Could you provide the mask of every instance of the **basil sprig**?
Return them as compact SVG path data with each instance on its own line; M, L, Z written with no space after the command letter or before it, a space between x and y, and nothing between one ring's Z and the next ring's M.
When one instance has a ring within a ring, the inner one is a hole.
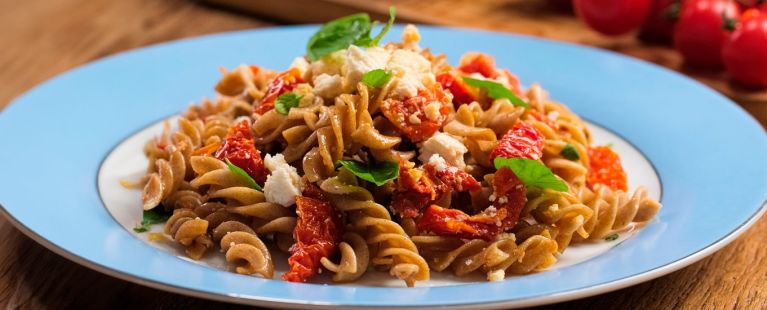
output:
M342 166L361 179L374 183L378 186L382 186L389 181L397 178L399 174L399 164L395 162L385 161L379 162L371 166L367 166L359 162L351 160L339 160L336 164Z
M260 191L263 191L262 187L244 170L241 168L235 165L228 159L225 160L225 161L229 170L237 176L241 178L247 182L250 187Z
M354 14L331 21L323 25L309 40L307 46L307 54L310 60L315 61L326 55L336 51L348 48L351 44L363 47L368 47L377 45L381 39L391 27L394 22L396 11L393 6L389 8L390 19L378 35L374 38L370 38L370 33L375 23L371 23L369 15L365 13Z
M162 223L168 220L172 213L165 211L163 206L158 206L150 210L143 211L142 222L132 229L137 233L141 233L149 231L151 225L155 224Z
M511 91L501 84L499 83L487 80L476 79L468 77L463 77L463 81L467 84L471 86L479 88L485 90L490 97L494 99L508 99L513 105L528 108L529 106L527 103L518 97Z
M562 192L569 190L567 184L563 181L555 176L551 170L542 163L538 161L525 158L509 158L497 157L494 161L494 165L496 169L500 169L504 167L511 169L518 178L528 187L534 187L544 189L550 189Z

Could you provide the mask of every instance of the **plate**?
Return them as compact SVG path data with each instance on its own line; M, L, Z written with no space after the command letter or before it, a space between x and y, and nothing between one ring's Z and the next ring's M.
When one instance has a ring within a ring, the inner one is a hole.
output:
M214 268L216 262L196 262L180 259L174 250L155 246L128 230L136 219L137 193L120 192L117 181L141 172L140 150L129 146L159 130L158 123L182 111L189 104L214 94L212 87L219 77L218 66L231 68L245 62L273 68L286 68L294 56L302 54L307 39L317 27L301 26L226 33L160 44L108 57L58 76L16 99L0 116L0 144L7 147L0 155L0 201L4 215L25 234L62 256L106 274L151 287L199 297L267 307L348 308L382 307L421 308L452 306L459 308L518 307L558 302L603 293L653 279L693 263L726 245L761 217L767 196L767 137L763 128L738 106L707 87L668 70L610 52L527 37L462 29L421 27L422 45L446 54L452 64L466 51L479 50L496 56L497 63L517 74L527 86L536 82L592 124L597 142L612 142L624 158L632 187L645 183L664 206L657 219L642 230L623 234L619 241L565 253L565 262L550 270L491 283L439 278L416 288L383 287L374 280L350 285L297 284L238 275ZM387 40L400 34L397 26Z

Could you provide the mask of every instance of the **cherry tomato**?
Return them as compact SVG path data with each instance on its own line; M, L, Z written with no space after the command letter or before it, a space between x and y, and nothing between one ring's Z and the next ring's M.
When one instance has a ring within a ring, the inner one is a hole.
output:
M383 114L402 134L413 142L420 142L430 137L442 127L447 120L447 116L449 111L450 97L447 92L438 85L430 90L419 90L418 95L404 100L404 101L391 98L386 100L383 104L381 108Z
M489 240L502 232L515 226L527 200L525 187L521 180L507 167L503 167L495 173L493 185L495 198L492 208L487 209L479 214L471 216L457 209L447 209L434 205L428 207L421 218L417 222L417 227L420 232L428 232L441 236L450 236L468 239L482 239Z
M646 41L665 43L671 42L671 39L675 22L678 17L681 4L681 0L653 0L650 12L647 18L643 24L640 31L640 38Z
M444 89L450 92L453 96L452 101L455 107L456 107L462 104L467 104L472 102L476 100L476 96L472 94L469 87L459 78L457 78L450 73L442 73L438 75L437 74L436 79Z
M603 34L613 36L625 34L638 28L649 14L651 5L651 0L574 0L574 4L577 16L593 29Z
M251 132L248 120L243 120L230 128L221 147L215 152L214 156L220 160L224 160L228 159L234 165L245 170L258 184L264 184L269 173L265 167L259 151L255 147L253 136Z
M289 92L294 89L296 85L303 82L300 72L297 68L292 68L277 75L268 86L264 96L260 102L255 108L255 113L259 114L263 114L272 109L278 96L284 93Z
M731 0L687 0L682 5L680 15L675 27L673 38L674 47L683 55L686 64L695 67L717 69L723 66L721 51L729 36L729 32L725 28L725 19L731 20L739 16L739 7Z
M723 50L723 57L727 71L732 79L745 85L757 87L767 87L767 13L761 11L757 9L749 9L742 15L740 24L733 33Z
M619 155L612 150L609 146L598 146L588 148L588 153L590 165L587 177L587 185L593 190L595 185L600 184L607 186L614 190L618 190L627 191L627 176L620 161Z
M294 282L305 282L311 277L318 273L321 258L330 256L336 249L342 235L342 225L340 216L331 205L329 201L314 184L307 182L301 197L296 198L298 219L294 231L294 238L296 242L290 249L291 255L288 261L291 270L283 275L283 280Z
M498 143L493 149L490 154L491 161L497 157L514 158L526 158L536 160L542 156L544 137L531 125L523 121L519 121L505 134L504 134Z

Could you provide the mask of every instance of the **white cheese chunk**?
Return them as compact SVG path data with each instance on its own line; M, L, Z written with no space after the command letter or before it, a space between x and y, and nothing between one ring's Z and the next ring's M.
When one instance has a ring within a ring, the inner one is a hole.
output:
M441 104L437 101L433 101L425 106L424 109L425 114L428 119L432 121L438 121L441 116L440 110Z
M437 171L445 171L449 167L447 163L444 158L443 158L438 154L432 154L429 159L428 164L433 165Z
M468 152L468 149L459 141L448 134L442 132L438 132L424 142L420 149L420 154L418 158L421 162L428 162L432 156L432 155L437 154L443 158L447 163L460 169L464 169L466 166L464 160L464 154Z
M292 62L290 66L290 68L294 68L298 69L299 72L302 77L306 77L306 75L309 70L310 65L309 64L307 60L303 57L296 57Z
M419 89L424 89L423 80L426 75L430 74L431 70L431 62L420 54L413 51L398 49L392 53L386 68L390 71L394 73L397 83L393 93L402 98L409 98L417 95Z
M311 76L319 76L320 74L337 75L341 74L343 66L346 61L346 50L340 50L327 55L316 61L312 62L309 66L309 71L311 74Z
M385 69L390 56L390 52L380 47L371 47L364 50L356 46L352 45L346 50L346 61L342 69L342 71L344 78L344 84L347 88L356 86L361 80L363 75L368 72L375 69Z
M313 79L314 89L313 91L315 95L328 99L333 98L343 93L343 82L342 78L338 75L330 75L323 73Z
M300 178L295 168L289 165L285 160L283 154L278 154L274 156L267 154L264 159L264 163L267 169L271 172L266 181L263 187L264 194L267 201L287 207L295 204L295 197L301 195L302 186Z

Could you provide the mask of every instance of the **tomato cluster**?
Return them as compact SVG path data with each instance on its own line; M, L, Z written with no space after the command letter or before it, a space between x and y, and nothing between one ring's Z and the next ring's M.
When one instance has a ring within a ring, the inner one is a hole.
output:
M269 173L265 167L260 153L256 148L248 120L243 120L230 128L223 143L213 155L220 160L227 160L236 166L242 169L259 184L264 184Z
M301 196L296 198L296 202L298 218L294 232L294 238L296 242L290 249L291 255L288 261L291 270L283 275L283 280L294 282L305 282L320 271L321 258L330 256L335 250L342 237L342 221L340 215L316 185L307 182Z
M766 7L763 0L572 0L578 15L583 21L595 30L606 35L621 35L639 29L640 38L650 41L663 42L671 42L676 50L683 56L685 65L689 67L716 70L725 68L732 80L746 86L755 87L767 87L767 16L764 11Z
M292 91L297 85L304 82L299 69L297 68L291 68L279 74L272 80L268 86L264 96L255 107L255 113L259 114L263 114L274 108L275 103L279 95Z

